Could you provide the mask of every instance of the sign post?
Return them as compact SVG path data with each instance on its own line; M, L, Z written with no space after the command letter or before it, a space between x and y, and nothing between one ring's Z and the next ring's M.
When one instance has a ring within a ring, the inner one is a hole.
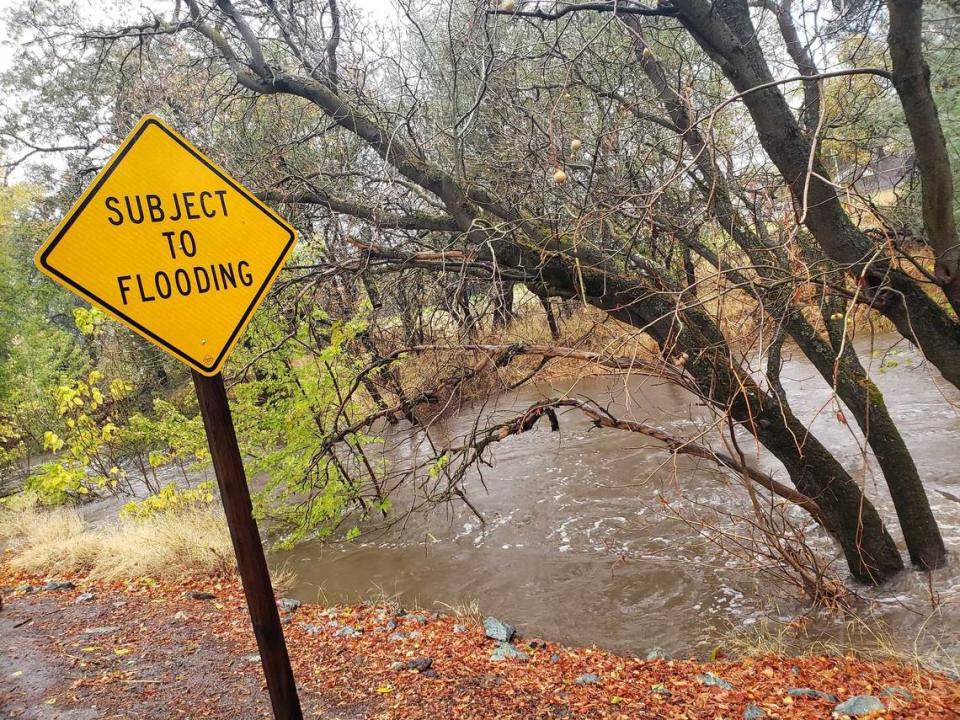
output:
M276 720L303 720L292 670L257 526L252 514L252 506L222 376L206 377L193 370L193 378L239 570Z
M39 270L190 367L250 615L276 720L302 720L302 714L269 573L252 506L221 368L296 244L296 230L162 120L148 115L141 119L38 251L35 260Z

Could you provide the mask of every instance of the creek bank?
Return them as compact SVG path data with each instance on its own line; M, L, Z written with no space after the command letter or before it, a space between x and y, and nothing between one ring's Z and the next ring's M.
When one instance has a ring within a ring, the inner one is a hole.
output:
M696 660L624 657L595 648L573 648L513 633L512 642L488 638L480 620L425 612L403 613L384 605L323 606L285 602L285 632L305 708L321 717L393 719L480 718L819 718L830 717L838 705L877 716L879 702L885 718L946 718L960 703L960 684L944 676L893 663L869 662L850 657L763 657L705 663ZM0 561L0 584L7 604L0 614L0 663L6 678L0 693L0 708L23 720L44 719L135 717L150 720L193 715L200 705L210 718L260 717L268 707L242 592L233 578L161 584L149 579L104 584L73 577L74 590L40 591L47 579L10 572ZM37 671L47 684L30 694L18 680ZM790 694L790 689L816 689L824 695ZM211 600L195 600L189 592L214 594ZM75 602L83 593L94 593L94 601ZM498 650L508 657L496 662L490 655ZM92 635L84 631L107 628L111 631ZM31 714L30 701L45 712Z

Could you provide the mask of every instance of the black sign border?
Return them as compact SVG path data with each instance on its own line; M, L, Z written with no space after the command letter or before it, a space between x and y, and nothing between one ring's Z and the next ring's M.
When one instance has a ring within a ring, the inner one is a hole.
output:
M280 265L296 240L296 233L276 217L273 212L215 165L156 119L151 117L147 119L125 145L80 204L76 206L63 226L38 258L42 267L87 298L108 310L191 365L210 373L220 364L228 350L232 348L239 332L246 324L249 317L278 271ZM199 361L149 330L86 288L77 283L47 262L47 258L130 150L150 126L156 126L266 215L289 234L289 239L267 276L215 360L209 365Z

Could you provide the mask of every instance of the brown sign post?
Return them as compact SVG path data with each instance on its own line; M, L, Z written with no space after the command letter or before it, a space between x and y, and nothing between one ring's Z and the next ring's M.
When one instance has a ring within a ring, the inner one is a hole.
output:
M141 119L38 251L35 260L39 270L190 367L229 529L276 720L302 720L302 713L261 540L255 520L221 369L296 244L295 229L161 119L148 115Z
M194 371L193 378L229 529L267 683L276 720L303 720L293 675L258 529L252 514L252 506L222 376L206 377Z

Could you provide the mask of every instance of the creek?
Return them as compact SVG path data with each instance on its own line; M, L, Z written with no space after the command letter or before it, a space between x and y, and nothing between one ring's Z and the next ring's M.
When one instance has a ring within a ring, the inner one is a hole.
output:
M479 611L516 623L524 634L640 655L655 646L674 654L707 655L722 637L779 634L805 607L775 585L750 562L737 561L699 533L690 518L725 522L715 511L746 509L744 491L705 461L670 455L650 439L622 431L596 428L574 411L561 416L561 433L551 433L547 424L493 446L492 465L472 473L467 484L468 496L487 521L483 525L463 504L444 506L409 519L402 532L392 531L374 541L332 546L307 541L290 551L272 553L272 565L289 567L297 576L291 594L307 602L348 602L386 596L430 609L474 604ZM948 566L931 575L908 570L881 589L856 587L865 624L816 615L796 644L799 649L815 638L828 643L890 646L960 659L960 438L959 393L940 378L907 343L887 335L857 346L917 462L951 556ZM458 411L432 424L434 437L443 440L468 433L480 412L485 421L508 419L539 399L567 394L596 399L622 417L646 422L683 437L694 437L710 425L710 415L685 391L650 378L623 375L592 377L525 388ZM903 543L885 484L856 429L837 419L838 404L826 384L798 351L785 349L783 382L795 411L865 487L902 549ZM417 452L418 434L409 429L387 439L384 451L389 462L402 463ZM835 572L846 578L846 568L833 545L811 527L812 544L833 559ZM787 480L781 468L765 453L745 444L753 463Z

